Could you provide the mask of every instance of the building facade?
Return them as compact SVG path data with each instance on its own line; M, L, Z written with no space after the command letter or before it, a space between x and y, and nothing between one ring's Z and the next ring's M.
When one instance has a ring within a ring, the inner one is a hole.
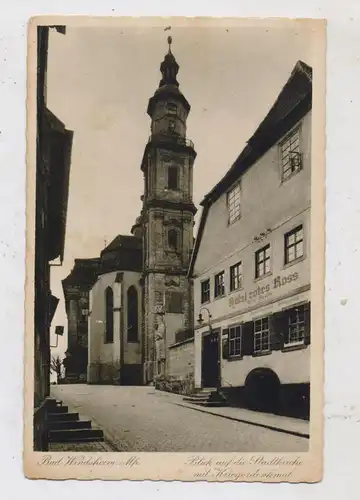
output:
M142 323L142 289L141 282L142 260L142 242L139 237L118 235L102 252L96 281L91 289L89 296L89 337L88 350L89 356L87 381L91 384L106 384L139 385L143 384L143 336L141 327Z
M51 293L50 282L51 261L58 259L62 264L64 249L68 195L69 175L73 132L66 129L65 125L47 108L46 97L47 62L49 33L50 27L38 27L37 39L37 124L36 163L35 253L35 261L34 292L35 297L34 312L34 450L47 450L47 429L46 424L48 407L52 402L50 397L50 328L59 300ZM64 33L66 28L57 26L56 31Z
M195 387L217 387L231 401L254 409L286 413L304 417L309 416L310 360L310 328L311 278L310 273L311 137L312 71L306 64L298 62L275 103L227 174L202 201L203 211L188 276L194 278L195 317L198 321L195 333Z
M89 299L90 291L96 280L100 264L100 258L94 258L90 259L75 259L74 267L71 272L62 282L63 289L65 300L65 307L68 321L67 332L68 343L67 346L66 356L63 362L65 369L65 378L67 383L77 383L86 381L88 362L88 327Z
M143 322L142 326L144 333L144 383L151 382L155 377L171 375L169 348L176 340L176 334L181 331L192 329L193 303L191 280L187 278L187 273L193 246L193 219L196 209L193 203L193 166L196 155L193 143L186 137L186 121L191 107L179 88L177 77L179 67L171 51L171 38L169 37L169 50L160 66L162 77L159 87L149 101L147 112L151 119L151 134L145 149L141 166L144 176L144 192L141 218L143 245Z

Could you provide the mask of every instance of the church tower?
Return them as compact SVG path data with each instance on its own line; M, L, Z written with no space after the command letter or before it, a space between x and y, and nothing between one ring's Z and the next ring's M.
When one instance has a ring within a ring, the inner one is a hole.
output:
M145 345L144 360L144 382L148 383L160 375L171 375L171 366L169 362L169 348L175 341L176 332L193 328L192 293L192 286L186 276L193 246L193 220L196 209L193 203L193 166L196 155L192 141L186 138L186 122L191 106L179 89L177 78L179 66L171 50L172 38L168 37L169 49L160 67L162 77L158 88L149 101L147 112L151 119L151 135L145 148L141 168L144 174L144 191L142 215L142 229L144 262L143 271L144 301L143 328Z

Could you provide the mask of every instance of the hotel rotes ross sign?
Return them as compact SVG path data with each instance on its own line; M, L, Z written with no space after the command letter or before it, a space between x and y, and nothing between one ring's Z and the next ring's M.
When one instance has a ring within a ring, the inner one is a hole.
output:
M240 304L243 305L251 305L259 301L262 301L271 297L274 291L278 292L279 291L287 288L289 284L294 282L298 280L299 276L298 272L294 272L283 276L277 276L271 279L269 283L262 285L258 285L257 287L250 290L244 290L236 294L232 295L229 299L229 306L233 308Z

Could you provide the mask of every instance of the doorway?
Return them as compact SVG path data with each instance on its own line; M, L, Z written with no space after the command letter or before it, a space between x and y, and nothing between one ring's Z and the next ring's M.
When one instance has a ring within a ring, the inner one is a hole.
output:
M207 388L213 388L217 387L219 382L220 376L220 364L219 341L219 330L215 330L210 333L205 335L202 340L202 387Z

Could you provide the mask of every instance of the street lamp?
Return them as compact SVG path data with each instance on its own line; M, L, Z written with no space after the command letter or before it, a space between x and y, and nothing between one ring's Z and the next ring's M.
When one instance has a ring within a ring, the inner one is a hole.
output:
M206 311L206 312L208 316L208 323L210 335L212 334L212 330L211 321L212 316L209 310L205 307L201 307L199 313L198 319L197 320L201 327L201 325L205 322L201 313L202 311ZM221 386L220 373L221 372L218 372L218 374L216 382L216 390L218 393ZM220 366L220 357L219 357L217 362L218 366L219 368ZM218 347L218 352L220 352L219 349L219 344Z
M211 319L212 317L210 311L205 307L201 307L199 313L198 319L197 320L201 327L202 323L203 325L204 320L202 316L201 311L206 311L208 316L208 323L210 331L212 330L211 325Z

